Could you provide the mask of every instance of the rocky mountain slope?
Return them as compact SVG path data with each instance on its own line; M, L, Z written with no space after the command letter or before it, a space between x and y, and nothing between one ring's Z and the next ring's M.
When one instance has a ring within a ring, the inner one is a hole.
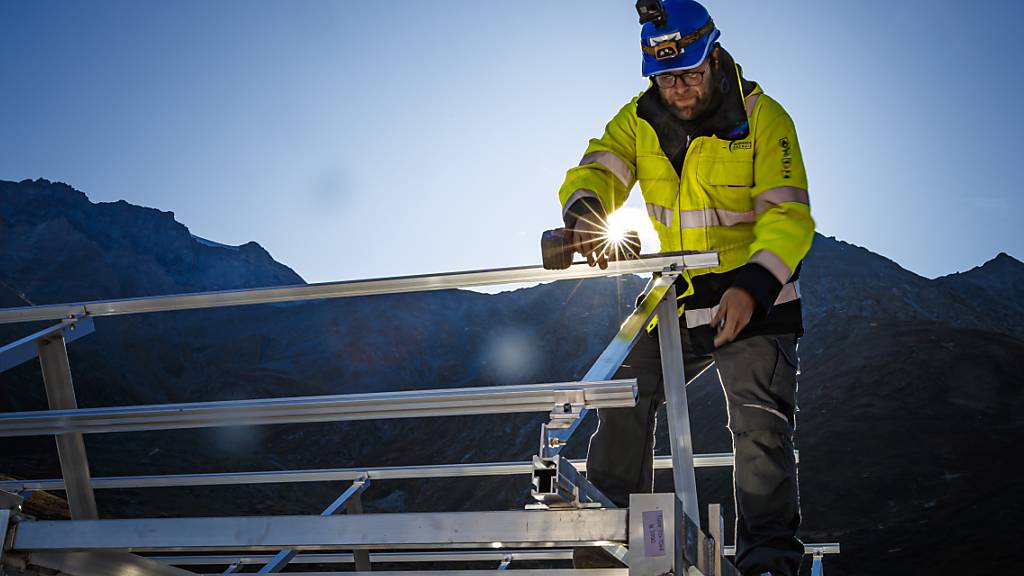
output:
M1023 264L1004 254L971 271L929 281L868 250L819 236L805 264L802 281L807 333L802 341L799 437L805 540L843 542L843 555L827 560L828 574L977 573L1015 567L1016 514L1022 507L1012 457L1024 435L1020 358L1024 358ZM628 311L644 280L623 278L549 284L495 295L453 291L96 319L96 333L69 346L80 406L94 406L559 381L581 377ZM0 307L299 283L303 280L254 243L229 248L196 238L170 214L123 203L95 204L67 185L39 181L0 182ZM86 437L93 475L109 475L527 460L535 448L541 417L523 415L94 435ZM316 513L338 493L338 485L311 485L97 491L104 516L287 513ZM368 510L502 509L521 506L528 490L525 477L377 483L365 496ZM697 452L729 451L721 390L711 377L690 385ZM52 438L0 439L0 471L36 479L60 474ZM44 409L46 405L37 364L0 373L0 411ZM728 470L700 470L702 501L732 504ZM0 344L39 327L0 324ZM586 428L569 448L572 455L585 453ZM658 488L671 489L670 475L661 474Z

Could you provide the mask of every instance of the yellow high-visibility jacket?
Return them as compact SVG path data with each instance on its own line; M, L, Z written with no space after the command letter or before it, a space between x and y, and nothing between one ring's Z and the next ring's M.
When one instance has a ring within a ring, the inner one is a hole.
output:
M780 104L762 92L761 87L741 79L739 66L729 62L736 70L736 80L731 91L741 118L745 112L747 125L731 140L712 135L699 135L681 145L681 165L677 171L658 136L671 133L671 126L656 126L651 124L679 122L675 117L645 118L638 114L638 104L646 94L648 99L659 97L655 85L625 105L608 124L602 138L592 139L579 165L569 170L559 193L564 214L575 206L598 203L606 215L622 206L635 183L639 182L648 213L659 238L662 251L718 251L720 267L688 271L700 297L700 275L726 273L727 282L707 282L717 287L700 300L710 309L728 286L742 286L755 297L762 321L775 305L798 300L798 289L789 283L811 245L815 225L810 213L807 179L794 124ZM702 322L687 317L690 328ZM710 318L710 311L695 316Z

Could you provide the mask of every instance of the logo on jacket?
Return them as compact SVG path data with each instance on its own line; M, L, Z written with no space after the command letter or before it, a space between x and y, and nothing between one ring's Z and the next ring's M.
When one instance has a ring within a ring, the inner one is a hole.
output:
M792 171L791 166L792 168L791 146L787 136L778 140L782 151L782 176L785 180L791 178Z
M748 150L752 149L752 142L748 140L744 141L731 141L729 144L729 151L731 152L735 150Z

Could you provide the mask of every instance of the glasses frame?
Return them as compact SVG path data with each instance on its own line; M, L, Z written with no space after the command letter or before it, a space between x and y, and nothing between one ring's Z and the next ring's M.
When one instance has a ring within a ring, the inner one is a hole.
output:
M671 88L676 86L677 82L681 80L684 86L692 87L701 85L705 76L712 69L707 65L711 59L708 59L700 65L700 70L693 69L681 71L677 73L670 73L658 74L654 76L654 81L659 88Z

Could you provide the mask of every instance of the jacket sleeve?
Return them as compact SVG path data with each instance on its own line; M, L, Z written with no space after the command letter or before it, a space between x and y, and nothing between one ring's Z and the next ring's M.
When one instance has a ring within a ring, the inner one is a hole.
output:
M594 211L601 217L612 212L623 204L635 182L636 156L636 98L620 110L608 124L602 137L597 139L591 139L579 165L570 169L559 191L559 197L566 226L572 227L578 217Z
M761 95L755 125L754 187L751 192L756 219L754 227L755 238L750 248L748 263L740 269L733 285L746 289L754 298L758 306L758 314L762 317L768 314L783 285L791 280L799 265L809 250L813 239L815 224L810 212L807 178L794 125L791 118L779 104L765 95Z

